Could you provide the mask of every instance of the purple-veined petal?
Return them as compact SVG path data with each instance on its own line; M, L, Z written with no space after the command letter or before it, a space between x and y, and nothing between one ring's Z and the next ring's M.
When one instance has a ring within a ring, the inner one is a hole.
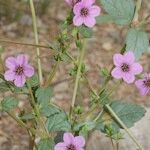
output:
M145 88L141 88L140 91L141 96L145 96L146 95L150 92L150 88L143 87Z
M90 6L95 3L95 0L82 0L82 3L86 6Z
M77 26L81 26L83 23L83 18L79 16L74 16L73 21L74 25Z
M78 3L74 6L73 11L75 15L80 15L81 10L83 7L84 6L80 3Z
M6 67L12 70L14 70L16 67L16 59L13 57L8 57L5 61L5 63Z
M113 57L113 61L115 66L121 66L121 64L122 64L124 60L123 55L119 54L115 54Z
M100 15L101 10L100 7L96 6L92 6L90 9L90 15L95 17Z
M87 27L92 28L96 23L96 19L93 17L88 17L84 18L84 23Z
M25 76L23 75L18 76L20 75L16 75L15 77L14 84L18 87L23 87L26 81Z
M122 78L122 74L123 74L121 70L119 70L121 69L117 67L113 69L111 73L112 76L117 79L121 79Z
M123 78L124 81L129 84L134 82L135 78L135 77L132 73L128 72L130 73L124 73Z
M64 133L63 139L65 144L72 144L74 139L74 135L73 137L72 133Z
M9 70L5 72L4 76L5 80L9 81L13 81L15 78L15 72L14 72L10 70Z
M59 143L55 145L54 150L66 150L66 145L63 143Z
M81 136L76 136L74 139L74 143L76 147L81 148L83 148L85 145L85 139Z
M135 74L139 74L143 71L143 67L138 63L134 63L132 66L132 72Z
M127 52L124 54L124 60L131 64L133 64L135 60L135 57L133 52L131 51Z
M29 63L28 62L28 56L23 54L19 54L16 59L18 65L21 65Z
M34 74L34 68L33 67L29 65L25 65L24 68L24 72L25 76L30 77L32 77Z

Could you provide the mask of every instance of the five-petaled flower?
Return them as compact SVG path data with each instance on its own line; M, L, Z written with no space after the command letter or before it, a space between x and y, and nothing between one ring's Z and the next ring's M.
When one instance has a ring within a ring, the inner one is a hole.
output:
M8 69L5 73L4 76L4 78L8 81L13 81L16 86L19 87L23 87L26 81L26 77L32 77L34 74L34 68L28 64L28 59L26 55L22 54L18 55L15 59L15 57L8 57L5 62L5 64Z
M142 66L139 63L135 62L135 60L134 53L130 51L128 52L127 52L123 55L119 54L115 54L113 58L113 60L115 67L112 71L111 73L114 78L119 79L123 78L124 81L128 83L133 83L135 79L135 75L140 74L143 70Z
M146 94L150 93L150 73L146 73L145 72L144 77L145 78L137 80L135 83L136 87L140 90L140 94L143 96L148 95Z
M63 141L65 141L57 144L56 143L54 150L83 150L83 148L85 145L85 139L81 136L75 136L75 137L71 134L73 133L65 133L63 137Z
M94 18L100 15L101 8L97 6L92 4L96 1L94 0L83 0L80 2L76 3L76 4L73 9L73 11L75 15L73 19L73 22L75 26L81 26L83 24L86 26L91 28L92 27L96 24L96 19Z

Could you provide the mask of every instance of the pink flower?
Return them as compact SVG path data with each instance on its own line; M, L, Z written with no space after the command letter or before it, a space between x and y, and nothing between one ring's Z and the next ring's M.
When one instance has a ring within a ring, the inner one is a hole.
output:
M81 0L64 0L72 7L77 3L83 1Z
M148 74L147 72L144 76L144 79L137 80L135 83L136 87L140 90L140 94L143 96L144 96L149 93L150 93L150 73Z
M135 62L135 58L133 52L128 52L123 55L119 54L115 54L113 58L114 65L116 66L112 71L111 73L114 78L119 79L123 78L124 81L128 83L133 83L135 79L135 75L140 74L143 70L142 66L138 63Z
M83 148L85 145L85 139L81 136L77 136L75 137L71 134L73 133L65 133L63 137L64 142L56 144L54 150L85 150Z
M5 64L8 69L5 73L4 76L5 80L9 81L13 81L16 86L19 87L23 87L26 81L26 77L30 77L34 75L34 68L28 64L28 59L26 55L21 54L19 55L15 58L16 57L8 57L5 62Z
M77 3L74 7L73 11L75 15L73 19L73 22L75 26L81 26L83 24L88 27L93 27L96 23L96 19L94 18L100 15L101 8L97 6L92 4L96 1L94 0L82 0L81 2Z

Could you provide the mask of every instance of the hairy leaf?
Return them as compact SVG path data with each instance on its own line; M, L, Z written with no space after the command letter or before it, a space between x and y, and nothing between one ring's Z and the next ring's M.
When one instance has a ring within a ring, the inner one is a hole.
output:
M135 7L134 0L101 0L101 2L103 6L106 11L111 17L116 24L121 25L126 25L130 23L132 21L134 14Z
M127 34L126 43L126 50L129 51L133 51L137 59L141 57L140 56L142 55L142 53L147 51L148 49L149 44L149 40L147 34L143 31L136 29L133 28L129 30Z
M54 146L55 144L53 140L49 138L45 139L41 139L41 140L38 145L38 150L54 150Z
M18 101L13 97L6 97L2 100L1 104L2 110L6 111L10 111L12 109L16 108L18 105Z
M41 87L39 88L38 88L35 95L37 98L38 103L44 106L45 104L45 106L48 105L49 102L51 97L52 97L53 94L52 89L51 87Z
M71 128L71 126L69 122L68 123L68 119L65 113L64 112L60 112L60 113L55 114L48 117L46 124L47 128L49 132L64 131L69 131Z

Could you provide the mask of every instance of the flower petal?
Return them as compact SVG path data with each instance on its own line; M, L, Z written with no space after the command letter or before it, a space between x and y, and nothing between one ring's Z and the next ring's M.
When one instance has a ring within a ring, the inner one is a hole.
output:
M74 139L74 143L76 147L80 148L84 147L85 143L85 139L81 136L76 136Z
M123 55L119 54L115 54L113 57L113 61L115 66L120 66L123 62L124 60Z
M66 147L64 143L59 143L55 145L54 150L66 150Z
M134 82L135 78L135 76L131 73L124 73L123 78L124 81L129 84Z
M92 6L90 10L90 15L95 17L100 15L101 10L100 7L96 6Z
M12 70L16 68L16 59L13 57L8 57L5 62L6 67Z
M95 0L82 0L82 3L86 6L91 6L94 2L95 4Z
M74 139L74 135L73 137L72 133L64 133L63 139L66 144L72 144L72 143Z
M96 19L93 17L88 17L84 18L84 23L87 27L92 28L96 23Z
M13 81L15 78L15 72L14 72L10 70L9 70L5 72L4 76L5 80L9 81Z
M15 76L14 84L18 87L23 87L25 83L26 80L24 75L20 75L22 76Z
M144 81L144 79L139 79L141 80L137 80L135 83L136 87L139 89L140 93L141 96L145 96L146 95L150 92L150 88L145 87L143 83Z
M17 63L17 64L21 65L29 63L28 62L28 56L23 54L19 54L21 55L18 55L16 59Z
M124 58L127 62L131 64L134 63L135 59L134 53L132 51L128 51L130 52L126 52L124 55Z
M121 72L120 68L117 67L113 69L111 73L112 76L117 79L121 79L122 77L122 70Z
M73 21L74 25L77 26L81 26L83 23L83 18L79 16L74 16Z
M73 11L75 15L80 15L80 12L83 7L84 6L80 3L78 3L74 6Z
M134 63L132 66L132 70L134 74L139 74L143 71L143 67L138 63Z
M24 68L24 72L25 76L30 77L32 77L34 74L34 68L33 67L29 65L25 65Z

